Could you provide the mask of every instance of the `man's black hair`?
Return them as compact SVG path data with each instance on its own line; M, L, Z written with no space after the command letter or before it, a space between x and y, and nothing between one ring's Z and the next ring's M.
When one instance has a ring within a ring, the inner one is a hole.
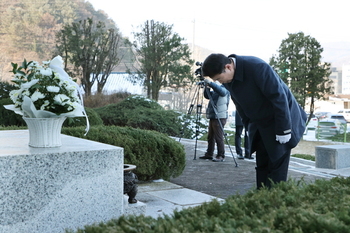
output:
M231 60L226 56L222 54L212 54L208 56L203 63L202 68L202 72L203 76L208 76L212 78L215 75L223 73L225 69L225 65L231 63Z

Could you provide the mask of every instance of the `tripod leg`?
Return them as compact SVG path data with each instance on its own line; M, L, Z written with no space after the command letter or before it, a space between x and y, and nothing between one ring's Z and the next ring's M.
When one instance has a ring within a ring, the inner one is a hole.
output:
M194 160L196 160L197 145L199 132L200 132L199 130L200 126L199 125L200 117L202 109L202 104L197 104L197 110L196 114L197 112L196 123L196 132L195 147Z
M197 89L193 96L192 100L191 98L191 103L187 112L187 115L191 115L194 107L194 101L199 92L199 86L197 86ZM186 124L184 124L181 131L180 132L179 142L180 142L184 133L184 129L186 126Z

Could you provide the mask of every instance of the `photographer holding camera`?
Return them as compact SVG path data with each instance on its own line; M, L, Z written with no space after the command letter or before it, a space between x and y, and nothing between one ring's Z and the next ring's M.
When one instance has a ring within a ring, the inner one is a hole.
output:
M218 84L208 79L204 79L203 82L206 84L204 90L204 97L210 100L208 106L206 110L206 116L209 120L208 135L208 144L207 151L204 156L198 157L201 159L209 159L215 162L223 162L225 158L225 152L224 133L223 128L226 123L228 115L228 107L230 95L228 90L221 84ZM213 158L215 143L217 147L217 154L215 158ZM209 91L211 87L212 91ZM219 119L221 123L220 126Z

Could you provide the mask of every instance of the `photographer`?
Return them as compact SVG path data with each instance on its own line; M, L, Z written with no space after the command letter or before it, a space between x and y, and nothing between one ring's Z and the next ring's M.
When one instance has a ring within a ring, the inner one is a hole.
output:
M228 115L228 107L230 95L228 90L221 84L218 84L208 79L204 79L204 83L206 83L204 90L204 97L210 100L208 106L206 110L206 116L209 120L208 135L208 144L207 151L204 156L198 157L201 159L210 159L215 162L223 162L225 158L225 152L224 133L223 128L226 123ZM215 143L217 147L217 155L214 159L213 156L215 147ZM219 119L222 122L220 127ZM214 109L214 108L216 108L216 113ZM212 88L212 91L209 89Z

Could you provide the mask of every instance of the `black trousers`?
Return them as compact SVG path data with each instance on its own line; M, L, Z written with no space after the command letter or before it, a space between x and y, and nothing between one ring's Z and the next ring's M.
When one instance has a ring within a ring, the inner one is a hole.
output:
M241 135L244 128L244 126L242 125L236 125L235 130L235 149L237 154L239 155L243 155L243 153L241 145ZM250 152L249 144L248 133L246 129L245 131L244 140L244 144L245 156L249 156L251 155Z
M254 139L254 144L256 148L256 180L258 189L262 188L263 186L267 187L271 187L271 183L276 183L287 180L288 171L291 149L287 150L277 161L272 162L267 152L264 144L259 133Z

